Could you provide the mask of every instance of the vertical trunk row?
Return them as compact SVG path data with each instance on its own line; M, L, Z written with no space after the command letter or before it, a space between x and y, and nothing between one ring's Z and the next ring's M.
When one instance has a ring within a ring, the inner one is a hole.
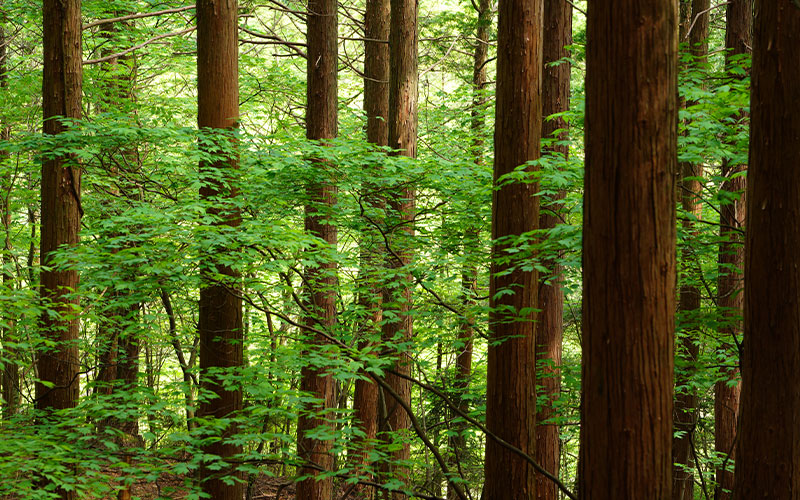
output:
M673 341L675 304L675 238L674 178L677 167L677 3L673 0L595 0L588 5L587 32L586 156L583 264L584 280L581 456L579 462L579 494L582 499L627 498L665 500L672 498Z
M796 224L800 206L800 118L800 64L800 9L794 1L777 2L759 1L756 5L753 49L750 148L747 183L746 210L744 309L744 347L741 367L742 375L741 410L733 498L739 500L760 498L793 499L800 495L800 435L797 429L797 416L800 412L800 321L800 303L797 292L800 287L800 264L797 250L800 246L800 227Z
M737 359L734 339L742 330L741 318L744 302L742 271L744 267L744 248L741 233L744 227L745 211L745 201L743 196L720 208L720 235L718 293L718 305L724 324L720 331L723 337L721 352L723 359ZM738 380L738 363L729 362L730 367L725 369L726 379L715 383L715 451L728 457L728 466L733 460L741 384ZM727 55L730 64L730 57L749 53L752 42L753 0L733 0L727 5L725 46L729 51ZM729 192L742 192L745 188L745 178L739 174L746 169L747 165L734 165L724 161L722 176L726 179L721 188ZM716 471L717 486L715 490L715 500L728 500L734 483L734 475L727 466Z
M697 395L691 384L699 353L699 341L694 317L700 306L700 291L696 286L685 283L680 288L678 307L685 324L677 354L683 361L685 366L676 378L676 385L681 389L676 391L674 413L674 429L680 433L673 440L673 500L693 500L694 474L690 471L693 464L692 450L694 429L697 417ZM692 19L689 40L692 64L701 69L705 66L708 49L709 12L710 0L693 0L691 5ZM702 186L698 179L703 173L703 166L685 162L679 165L680 171L679 197L683 210L699 219L701 214L699 198ZM693 253L689 247L689 243L696 234L693 221L687 219L681 222L687 241L681 254L683 280L691 280L699 265L693 261Z
M418 0L390 0L389 58L390 62L388 120L388 145L400 155L415 158L417 153L418 48L417 22ZM395 344L409 342L413 335L413 319L410 315L413 285L412 276L403 273L402 268L410 264L412 256L407 239L414 235L413 224L415 213L415 189L409 186L395 191L389 202L391 210L399 216L401 223L397 225L391 238L393 255L389 256L388 268L397 270L394 282L387 284L383 302L393 304L397 311L397 320L384 323L382 334L384 340ZM393 396L386 393L382 399L385 403L386 413L381 422L383 429L401 433L407 432L410 426L410 418ZM386 378L387 382L400 399L409 404L411 393L411 385L409 381L395 374L389 374ZM410 375L411 369L410 353L403 349L396 353L395 371L401 375ZM410 449L407 438L404 442L392 455L392 462L406 461L410 456ZM392 476L404 478L408 473L401 467L390 471ZM397 492L391 495L394 500L403 500L407 496Z
M364 106L367 117L366 133L368 142L380 146L388 146L388 105L389 51L388 42L389 34L390 4L389 0L368 0L366 4L365 23ZM366 247L362 252L363 273L366 277L365 289L362 304L368 312L361 333L367 337L359 346L366 347L376 338L373 332L379 332L382 319L381 292L379 269L383 253L378 250L382 244L375 230L369 228L364 238ZM370 380L357 380L355 384L354 399L354 416L364 434L364 440L359 444L360 448L356 453L355 467L357 472L372 465L368 462L369 444L377 437L378 419L378 385ZM385 202L382 196L369 194L366 201L370 206L379 209L384 208ZM371 498L372 494L363 486L356 486L359 491Z
M494 190L492 208L492 261L490 279L490 339L488 355L486 424L489 431L531 456L535 453L535 419L536 413L535 326L533 309L537 307L538 272L526 270L519 260L510 260L508 240L537 229L539 216L538 184L506 181L501 188ZM499 179L529 161L539 158L542 121L541 87L542 71L543 0L501 0L499 7L496 109L494 144L494 182L497 187ZM486 437L484 497L499 500L522 500L535 498L536 479L533 468L520 456Z
M307 24L307 82L306 135L308 139L325 141L337 137L337 37L338 29L336 0L311 0L308 5ZM302 468L299 472L311 477L297 484L297 500L331 500L333 493L333 483L331 478L316 480L319 470L327 471L334 467L330 441L316 439L307 435L320 426L329 425L325 419L313 415L335 407L335 385L331 375L326 373L326 367L307 365L301 371L301 390L312 395L319 401L301 414L298 420L298 454L302 460L314 466ZM304 319L310 326L330 333L336 321L336 262L326 261L306 268L305 272L307 309L311 316ZM308 187L309 200L305 210L305 229L308 234L319 238L333 249L337 243L337 226L328 222L337 197L336 187L326 181L317 180ZM324 178L329 167L324 161L314 161L319 171L318 179ZM317 334L311 341L319 349L323 349L328 340Z
M544 423L556 415L552 404L560 395L560 367L562 356L563 315L563 294L560 283L561 265L557 256L543 264L551 272L539 281L539 312L536 335L536 360L538 368L545 367L544 372L537 377L545 400L536 416L536 461L546 470L558 478L560 453L559 427L553 423ZM544 0L543 68L542 99L542 136L560 141L568 139L567 124L563 117L552 119L547 117L568 111L570 95L570 64L565 61L553 67L554 62L561 60L569 55L566 46L572 44L572 5L562 0ZM550 206L540 211L539 226L545 230L554 228L560 221L559 213L564 192L560 191L553 199L549 200ZM542 475L537 473L537 500L558 500L558 491L556 484ZM569 145L554 144L549 150L566 161L569 151ZM556 136L557 129L563 131Z
M199 0L197 4L198 126L209 136L203 140L218 144L219 148L210 147L211 152L217 156L213 161L200 163L200 171L206 180L200 190L201 199L215 203L207 209L210 216L215 217L223 232L240 224L240 214L233 204L217 201L234 198L236 194L231 186L238 164L234 142L228 134L214 134L222 131L229 132L237 126L239 116L238 97L238 51L237 0ZM201 264L201 272L204 280L200 290L198 327L200 339L200 381L203 392L213 394L214 398L203 401L198 408L198 417L216 419L231 418L242 409L242 392L240 388L225 388L219 375L230 374L242 365L242 304L237 291L240 287L238 271L223 262L230 260L224 256L231 251L221 246L208 249ZM242 500L243 484L238 480L231 482L229 476L236 474L233 465L225 464L220 468L204 464L201 473L203 491L215 500ZM236 425L230 425L221 432L221 440L205 445L202 452L218 456L224 461L240 453L242 446L228 442L236 432Z

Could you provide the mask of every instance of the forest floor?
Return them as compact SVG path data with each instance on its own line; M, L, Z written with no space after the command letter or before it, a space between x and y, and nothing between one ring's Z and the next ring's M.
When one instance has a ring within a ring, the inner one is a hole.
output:
M183 480L175 476L167 476L152 482L140 482L133 485L131 493L133 498L138 498L142 500L153 500L161 498L184 499L187 493ZM267 475L261 475L252 483L250 500L293 500L295 496L295 485L291 478L272 477Z

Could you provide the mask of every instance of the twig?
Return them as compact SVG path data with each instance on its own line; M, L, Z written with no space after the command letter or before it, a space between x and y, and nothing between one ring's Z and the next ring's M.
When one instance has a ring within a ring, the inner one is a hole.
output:
M118 58L148 45L162 39L175 36L179 36L194 31L197 27L191 27L186 29L178 31L163 34L152 38L142 43L118 53L96 59L84 60L83 65L97 64L98 63L104 62Z
M133 14L119 17L97 20L82 26L82 30L86 30L91 28L97 26L130 20L150 17L173 13L183 12L188 10L195 9L194 3L193 5L177 8L169 9L153 12Z

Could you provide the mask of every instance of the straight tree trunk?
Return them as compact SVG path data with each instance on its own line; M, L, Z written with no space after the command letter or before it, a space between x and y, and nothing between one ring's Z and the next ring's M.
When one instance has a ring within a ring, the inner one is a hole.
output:
M417 22L418 0L390 0L389 54L389 68L388 146L400 154L415 159L417 150L418 58L417 50L418 46ZM413 318L409 313L411 309L413 282L411 276L403 273L402 268L410 264L412 258L407 239L413 236L413 224L415 213L415 189L409 186L396 191L389 200L389 205L393 212L399 215L402 224L390 238L393 254L388 257L388 267L395 270L396 279L385 287L384 303L396 304L398 320L384 323L382 333L383 340L393 344L409 342L413 337ZM385 403L386 414L381 420L381 430L399 433L404 443L392 454L392 461L387 472L392 476L405 480L408 474L405 468L396 464L410 459L410 447L407 440L401 436L410 429L410 418L392 395L386 394L382 399ZM386 378L387 383L403 402L410 404L411 383L400 376L389 373ZM411 361L409 352L402 350L396 354L394 369L400 375L411 375ZM406 496L398 491L386 496L396 500L405 500Z
M336 0L311 0L308 5L307 24L307 79L306 135L309 140L334 139L337 135L337 38L338 28ZM297 484L297 500L331 500L334 495L332 478L317 479L320 470L333 470L332 442L305 435L322 426L331 426L324 417L314 416L335 407L335 383L323 366L308 365L301 370L301 390L314 396L319 401L298 416L298 454L303 461L316 467L302 467L298 472L311 477ZM326 261L306 268L305 273L307 308L312 315L304 320L315 328L330 332L336 321L336 262ZM327 222L336 203L336 187L326 181L318 181L307 187L310 201L305 210L305 229L308 234L320 238L332 249L337 246L337 227ZM312 340L317 349L323 349L328 340L317 334ZM324 161L314 161L322 178L329 167Z
M581 500L619 498L662 500L672 499L673 340L675 305L675 178L677 167L677 1L595 0L588 5L587 32L586 159L584 221L583 367L582 372L581 447L577 485Z
M201 199L215 204L207 209L218 225L236 228L240 223L239 210L222 200L235 198L236 193L230 186L238 166L234 140L220 132L229 132L237 128L239 116L237 0L198 0L197 5L198 123L201 130L210 136L203 140L218 144L215 160L200 162L200 173L207 178L200 192ZM207 249L201 264L202 282L200 292L198 327L200 340L200 385L203 392L215 396L201 402L197 411L198 417L210 419L233 418L242 408L242 388L226 388L218 374L233 374L243 364L242 309L241 300L236 292L240 286L240 273L228 264L230 250L221 245ZM203 491L215 500L241 500L243 496L242 477L231 463L223 463L221 468L204 463L200 471ZM220 440L203 446L204 453L218 456L224 462L241 453L242 446L229 441L237 431L236 425L230 425L221 431ZM238 477L235 481L227 480L232 476Z
M61 246L73 247L78 244L81 215L81 171L74 158L61 155L43 160L41 179L41 253L40 294L47 307L59 313L59 317L46 313L41 316L42 335L54 345L38 352L37 365L39 380L36 384L36 409L42 412L75 407L79 394L79 353L77 344L80 332L79 319L73 310L79 302L74 295L78 285L78 273L75 269L52 268L54 253ZM65 130L65 124L53 117L81 118L82 55L81 48L81 0L45 1L43 8L43 101L44 121L43 130L46 135L56 135ZM77 495L71 491L58 490L59 498L73 500Z
M505 183L493 192L492 215L492 260L490 276L490 301L486 417L487 430L531 456L535 454L536 381L534 308L538 307L538 272L526 270L519 259L510 260L508 240L537 229L539 216L538 184L525 182ZM542 127L542 72L543 0L500 0L499 7L496 105L494 145L494 185L498 186L501 178L527 162L539 158ZM534 469L520 456L486 437L484 498L496 500L530 500L536 497L536 480Z
M741 318L744 305L742 271L744 267L744 248L741 233L745 220L745 200L743 196L720 208L720 235L718 293L718 305L724 324L720 331L723 336L721 351L723 359L738 359L734 339L742 330ZM717 468L714 500L729 500L734 482L734 473L727 467L735 458L734 450L737 428L741 385L737 362L725 370L726 379L715 383L715 450L727 458L726 467ZM733 0L727 5L725 42L729 65L731 56L748 54L752 45L753 0ZM745 188L745 177L738 175L746 169L747 165L732 165L726 161L723 165L722 176L726 179L721 188L728 192L743 192Z
M753 49L750 148L747 185L747 230L745 238L744 333L740 427L737 443L735 483L732 497L737 500L768 498L774 500L800 499L800 435L797 431L797 417L800 413L800 308L797 291L800 287L800 264L798 260L800 229L797 224L797 215L800 211L800 88L800 66L796 63L800 58L800 8L795 1L778 2L758 1L756 5Z
M678 308L686 323L676 355L682 358L686 367L676 376L676 385L682 389L676 391L674 412L673 410L674 428L680 434L673 438L673 500L693 500L694 474L690 471L693 465L692 448L694 430L697 418L697 395L691 384L699 353L699 337L693 318L700 307L700 291L695 285L683 284L680 289ZM690 53L692 57L692 64L701 69L705 67L708 48L709 14L710 0L693 0L691 8L692 15L691 30L689 34ZM699 219L701 214L699 199L702 186L698 179L702 174L702 166L684 162L680 166L679 198L684 211L692 214ZM691 220L687 219L681 222L687 237L687 244L681 251L682 271L685 280L691 280L698 265L693 260L693 254L688 243L697 233Z
M365 23L364 106L367 117L366 133L368 142L380 146L388 146L388 105L389 51L388 42L390 18L390 0L368 0L366 4ZM380 332L382 317L382 292L380 284L379 268L384 253L377 250L382 244L373 230L368 230L364 237L366 248L362 250L366 290L362 302L368 313L364 323L363 334L369 338L359 344L363 348L370 346L373 331ZM378 386L373 380L360 379L355 382L354 401L354 416L364 435L364 439L359 441L354 466L358 474L372 466L368 459L371 443L377 438L378 422ZM385 207L385 200L382 196L369 194L365 201L373 208L379 210ZM358 485L357 492L372 499L372 489L368 486ZM367 473L369 480L373 474Z
M544 396L544 403L536 412L536 462L546 470L558 478L560 461L560 441L558 424L546 422L557 415L552 403L560 397L560 369L562 354L563 324L563 293L561 289L561 274L563 269L559 256L544 263L550 275L541 277L539 283L539 313L536 335L536 355L537 369L544 368L542 373L536 375L541 387L540 396ZM542 136L564 142L568 137L566 120L562 117L550 119L551 115L569 110L570 88L570 64L565 62L552 66L556 62L569 56L566 46L572 44L572 5L562 0L544 0L543 81L542 89L543 111ZM561 220L559 213L565 192L561 191L550 201L550 206L539 213L539 227L544 230L553 229ZM537 474L536 500L557 500L559 492L555 483L541 474ZM569 153L569 146L565 144L553 144L548 150L566 161ZM556 135L557 130L563 131Z

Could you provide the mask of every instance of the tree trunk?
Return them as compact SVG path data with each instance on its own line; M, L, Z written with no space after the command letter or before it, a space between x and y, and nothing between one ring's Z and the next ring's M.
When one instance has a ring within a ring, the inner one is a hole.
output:
M684 322L680 345L676 353L682 360L685 368L676 375L676 392L673 415L675 431L679 433L673 440L672 458L673 462L673 500L693 500L694 475L691 469L693 462L692 450L694 430L697 418L697 395L691 384L699 353L699 340L695 317L700 306L700 290L691 284L682 284L680 291L678 307ZM690 53L692 57L692 64L701 69L705 68L708 49L709 14L710 0L693 0L691 8L692 15L691 30L689 34ZM701 215L701 206L699 201L702 185L698 178L702 176L703 166L685 162L680 165L680 184L679 196L683 210L699 219ZM695 263L690 243L697 234L692 221L688 219L681 222L688 238L681 253L683 279L691 281L700 263Z
M490 303L486 417L486 425L489 431L532 457L535 453L536 378L535 373L535 326L533 309L537 307L538 273L524 269L522 262L508 254L508 240L537 229L539 215L538 184L525 182L506 183L494 192L492 208L492 261L490 277ZM542 64L543 0L501 0L499 7L494 176L494 182L497 187L500 179L525 163L539 158L542 121ZM520 456L486 437L484 498L499 500L522 500L535 498L536 479L533 468Z
M417 144L418 61L417 50L418 45L417 24L418 0L390 0L389 57L390 62L389 89L388 126L389 147L410 158L416 158ZM389 201L390 209L400 217L399 231L403 235L393 234L389 236L393 254L388 257L388 267L395 270L394 282L387 284L384 294L384 304L396 304L398 320L384 323L382 334L384 340L393 344L409 342L413 336L413 320L409 313L411 309L413 281L411 276L403 273L402 268L410 264L412 257L407 239L413 236L413 223L415 212L415 190L411 187L406 187L395 192ZM382 429L402 434L410 428L410 418L392 395L385 394L383 398L387 413L380 423ZM397 466L396 462L407 461L410 456L410 447L406 438L403 443L392 455L392 464L388 464L390 475L404 480L408 474L403 466ZM410 404L411 386L409 381L395 374L387 374L386 381L401 400ZM410 354L404 350L396 353L394 369L399 374L410 375L411 365ZM406 495L394 491L390 496L395 500L405 500Z
M720 235L718 293L718 305L723 324L720 330L723 340L720 349L722 359L738 360L738 353L735 348L735 338L742 330L741 319L744 303L742 271L744 267L744 250L742 234L745 220L745 200L743 196L720 208ZM717 485L714 496L715 500L729 500L734 482L734 475L729 466L734 459L734 447L737 429L741 383L739 379L738 362L729 361L730 367L723 370L726 379L715 383L715 451L727 457L724 467L718 468L716 472ZM753 0L733 0L727 5L725 45L728 50L726 54L730 65L730 57L749 53L753 42L751 33L753 9ZM747 165L732 165L726 160L723 164L722 176L726 179L721 188L728 192L744 192L746 179L740 173L747 169Z
M675 304L675 178L677 167L677 1L597 0L589 3L587 23L586 168L585 182L583 270L584 274L581 456L579 460L579 495L583 500L617 498L664 500L672 498L673 341Z
M795 432L800 406L800 355L800 302L796 293L800 285L800 268L797 251L800 246L800 227L796 224L800 207L800 88L797 84L800 77L800 9L795 2L756 2L752 74L750 151L747 184L747 231L745 239L744 336L740 425L736 456L736 471L733 498L739 500L761 498L786 500L800 498L800 435Z
M390 0L368 0L366 4L365 23L364 106L367 117L366 133L368 142L380 146L388 146L388 105L389 49L387 41L389 37ZM365 279L362 303L367 312L361 334L366 337L360 344L361 349L370 346L379 334L382 317L382 295L379 272L384 253L378 249L383 245L382 238L373 228L368 228L362 238L362 272ZM367 457L377 435L378 425L378 386L373 380L360 379L355 382L354 401L354 417L364 434L364 439L357 443L358 449L354 451L355 458L354 465L357 474L362 474L372 466ZM380 211L385 207L385 200L382 196L369 193L365 201L370 207ZM357 484L355 492L372 499L373 492L371 487ZM373 479L370 471L366 479ZM371 190L371 186L367 185L366 190Z
M536 462L546 470L558 478L560 461L560 449L559 426L554 423L543 423L556 416L556 411L552 404L560 396L560 369L562 354L563 322L563 295L560 282L563 269L558 256L543 264L551 272L539 280L539 313L536 335L536 354L537 370L544 370L537 378L545 401L536 414ZM555 62L569 56L566 46L572 44L572 5L562 0L544 0L543 71L542 100L543 104L542 136L560 141L568 140L567 123L563 117L548 119L552 115L569 110L570 90L570 65L567 61L554 66ZM539 227L544 230L553 229L561 220L559 213L565 193L560 191L549 201L550 206L539 214ZM555 483L541 474L537 474L536 500L557 500L559 492ZM569 152L569 145L555 144L547 149L566 162ZM557 130L563 131L555 136Z
M241 221L238 209L222 200L233 198L237 195L230 186L238 166L234 140L219 131L228 132L236 128L239 116L238 97L238 32L236 0L198 0L197 6L198 124L201 130L209 136L203 140L216 143L218 147L210 147L215 160L200 162L200 173L206 180L200 190L200 198L211 204L207 210L219 226L237 227ZM227 374L232 374L243 365L242 331L242 305L239 297L240 273L225 262L230 260L230 250L221 245L209 245L201 263L202 282L200 292L198 327L200 342L200 382L203 392L215 396L200 403L197 417L216 419L235 417L242 408L242 388L226 388L221 379ZM203 491L215 500L242 500L243 486L241 475L230 462L220 467L205 462L200 471ZM228 441L238 431L234 424L221 431L220 440L203 446L203 453L217 455L224 462L242 452L242 446ZM238 476L236 481L230 482L231 476Z
M307 26L308 57L307 62L307 100L306 115L307 139L324 140L337 137L337 38L338 28L336 0L311 0L308 5ZM300 415L298 421L298 454L303 461L316 466L300 468L299 472L310 477L297 484L297 500L330 500L333 496L333 483L330 477L318 480L319 470L328 471L334 467L330 440L320 440L306 435L321 426L330 426L325 417L314 416L335 407L335 383L325 367L308 364L301 371L301 390L319 400ZM304 320L312 327L330 332L336 321L336 262L326 261L306 267L305 274L307 308L311 315ZM305 209L305 229L307 233L323 240L328 248L337 248L337 226L328 222L336 202L337 188L326 181L316 181L307 188L310 200ZM315 335L312 341L316 349L324 349L327 341L322 335ZM325 161L314 161L321 178L328 168Z

